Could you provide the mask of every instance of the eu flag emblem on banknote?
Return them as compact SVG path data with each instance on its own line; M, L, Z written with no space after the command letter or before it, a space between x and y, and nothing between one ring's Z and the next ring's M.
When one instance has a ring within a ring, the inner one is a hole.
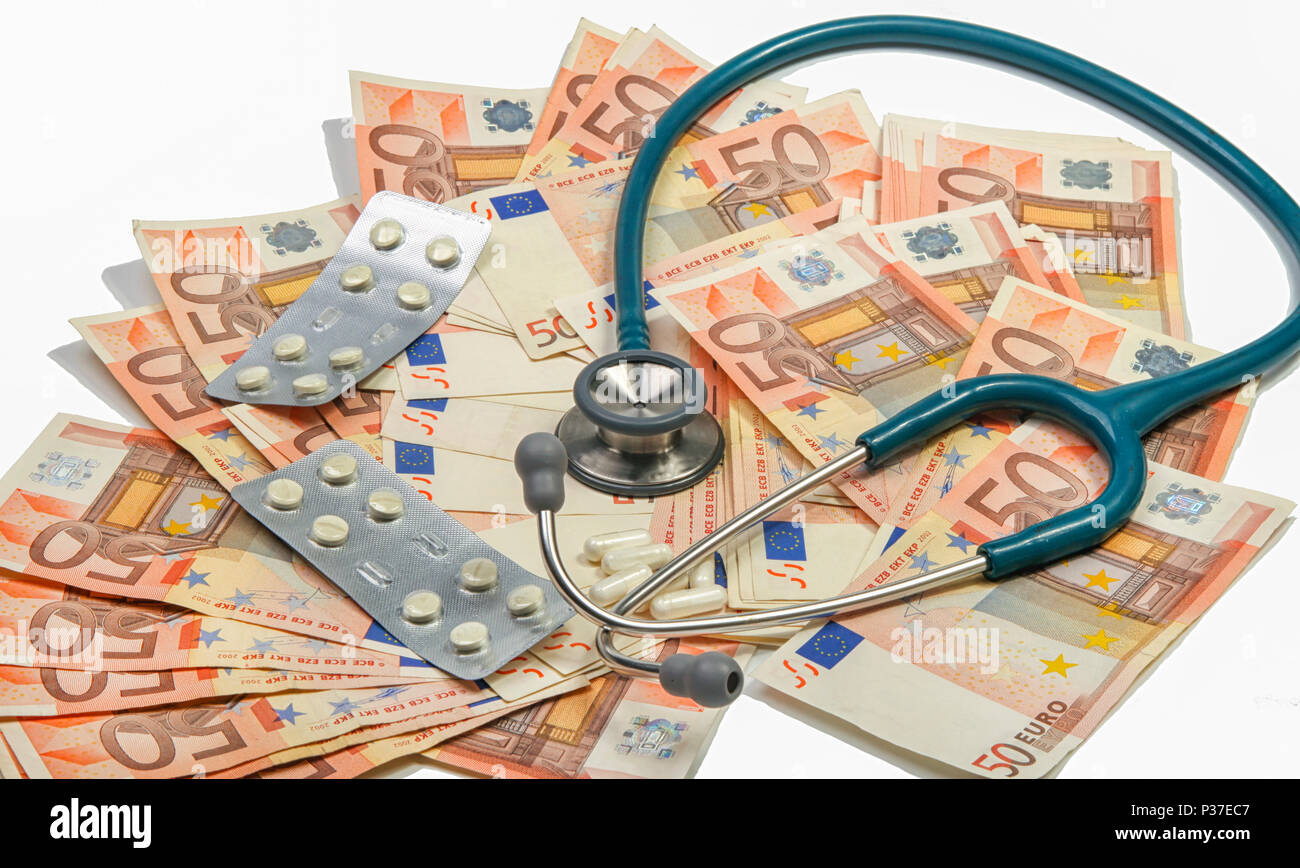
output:
M533 190L501 196L490 197L490 201L502 221L548 210L548 206L539 191Z
M814 663L820 664L826 669L831 669L862 641L864 637L831 620L798 648L796 653Z
M411 474L434 475L434 453L433 446L403 442L394 443L395 471L401 474Z
M806 561L807 557L803 525L788 521L763 521L763 528L766 559L777 561Z
M446 364L447 361L439 334L425 334L418 338L405 349L408 361L411 365L418 366Z

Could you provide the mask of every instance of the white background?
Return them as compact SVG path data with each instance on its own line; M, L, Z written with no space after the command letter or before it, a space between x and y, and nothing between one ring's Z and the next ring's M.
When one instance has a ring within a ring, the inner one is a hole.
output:
M92 356L73 347L47 355L78 338L65 319L122 307L104 285L104 269L138 259L129 221L233 216L285 210L336 197L320 122L350 114L346 72L351 68L422 79L520 87L546 86L580 15L617 30L655 23L716 63L771 35L823 19L880 12L928 13L993 25L1059 46L1145 84L1228 136L1290 190L1298 190L1294 14L1278 3L967 2L654 2L359 2L47 3L7 4L3 75L7 129L0 142L8 205L3 216L5 313L0 314L1 466L16 457L57 411L120 419ZM1299 533L1291 533L1219 603L1066 765L1060 776L1294 776L1300 774L1296 735L1300 722ZM860 88L878 119L889 111L1007 127L1117 135L1154 147L1151 138L1073 98L1005 73L943 58L891 52L835 59L789 74L816 98L846 87ZM1195 341L1226 351L1267 330L1288 308L1283 265L1249 214L1196 169L1176 158L1182 197L1182 265ZM953 773L823 718L805 722L782 711L788 707L753 683L724 719L700 776L903 776ZM1295 432L1300 376L1273 384L1261 397L1227 481L1300 499ZM412 763L400 770L439 775Z

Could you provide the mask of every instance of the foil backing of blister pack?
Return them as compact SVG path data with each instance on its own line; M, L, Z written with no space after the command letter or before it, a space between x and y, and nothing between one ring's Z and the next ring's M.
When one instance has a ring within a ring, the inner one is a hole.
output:
M337 585L394 637L419 657L458 678L477 679L488 675L548 635L575 614L551 584L507 558L409 486L392 471L351 441L335 441L279 470L234 487L231 494L241 506ZM404 602L419 591L432 591L440 598L441 614L430 623L412 623L404 613ZM487 591L464 588L460 570L466 562L481 557L496 566L496 585ZM452 630L470 621L487 627L487 647L472 653L457 651L452 643ZM346 541L336 545L322 545L312 539L313 524L322 516L335 516L347 523ZM401 498L401 516L387 521L373 518L368 500L377 489L396 492ZM512 615L505 604L512 591L530 585L540 589L540 608L525 616ZM325 481L321 468L334 467L342 454L353 457L356 477L343 481ZM300 504L291 509L273 505L288 479L300 486Z
M490 235L490 226L484 218L386 190L373 195L335 256L313 282L241 356L206 388L209 395L225 401L311 407L331 401L391 359L432 326L463 288ZM390 242L394 223L400 227L401 241L387 248L377 245L377 237ZM369 288L357 288L358 265L370 268ZM439 253L456 253L453 265L430 254L430 244L437 242ZM427 303L413 307L424 295L412 283L427 289Z

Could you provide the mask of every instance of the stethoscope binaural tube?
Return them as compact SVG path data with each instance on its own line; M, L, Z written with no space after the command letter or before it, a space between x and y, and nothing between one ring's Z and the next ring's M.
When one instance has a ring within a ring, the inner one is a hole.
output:
M1236 189L1266 217L1294 258L1300 261L1300 207L1262 168L1212 129L1145 88L1067 52L1005 32L957 21L907 16L871 16L824 22L778 36L723 64L702 78L658 117L654 136L645 140L628 175L616 222L615 289L620 350L650 350L642 294L643 235L651 189L668 152L702 113L737 88L792 64L845 50L883 47L927 49L984 59L1050 79L1120 110L1192 155ZM1292 310L1280 325L1240 349L1177 374L1097 392L1086 392L1059 381L1033 375L999 375L962 381L919 402L857 438L856 460L873 466L985 409L1009 407L1040 413L1071 426L1091 439L1111 462L1111 481L1093 502L984 544L964 568L992 579L1005 578L1099 544L1119 528L1139 504L1147 467L1140 437L1177 412L1280 366L1300 348L1300 311ZM619 670L640 674L671 671L676 680L683 664L661 667L617 652L610 642L612 630L635 634L734 631L788 621L810 609L808 605L739 615L689 619L678 624L624 618L631 602L646 599L684 567L683 558L701 556L701 542L634 589L610 613L588 604L576 607L602 627L597 642L601 654ZM530 497L528 507L539 514L540 535L549 570L562 592L576 591L559 561L552 517L564 498ZM812 605L818 616L873 606L869 593L861 592ZM735 698L712 669L700 665L701 696ZM735 535L754 515L752 508L714 532L720 542ZM517 460L527 495L530 476L543 489L541 463Z

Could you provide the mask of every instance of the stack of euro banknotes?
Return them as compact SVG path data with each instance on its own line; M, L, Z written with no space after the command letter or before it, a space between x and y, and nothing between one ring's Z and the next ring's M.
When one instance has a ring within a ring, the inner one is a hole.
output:
M607 671L593 650L594 628L578 617L482 682L454 680L400 647L354 603L238 508L228 491L340 437L356 442L510 558L545 575L510 457L523 434L554 429L584 363L615 349L612 279L613 221L630 164L662 111L712 66L658 28L618 33L582 20L549 87L504 89L350 74L357 194L269 215L135 222L133 229L160 303L72 319L82 338L154 428L58 415L0 482L0 772L6 777L352 777L416 753L451 768L500 777L689 776L698 765L723 714ZM590 534L641 528L678 552L787 482L849 449L859 433L956 379L1019 370L1097 390L1169 374L1217 355L1188 341L1179 267L1178 190L1169 155L1109 137L1010 130L873 112L857 89L812 100L803 88L772 79L747 85L703 116L673 150L652 196L644 294L654 346L703 370L728 445L722 466L692 490L648 501L614 497L572 484L558 526L572 569L585 586L602 576L580 553ZM1141 508L1103 547L1008 582L973 581L854 615L743 634L624 644L645 657L708 649L733 654L794 713L812 709L969 774L1034 777L1053 771L1288 523L1292 502L1221 481L1255 401L1253 382L1169 420L1147 438L1150 474ZM728 612L758 611L903 579L972 554L977 545L1093 499L1111 472L1097 451L1068 428L1009 412L970 420L886 467L844 475L768 521L714 559ZM314 281L376 190L394 190L487 217L493 236L464 290L434 327L352 393L316 409L220 404L203 391Z

